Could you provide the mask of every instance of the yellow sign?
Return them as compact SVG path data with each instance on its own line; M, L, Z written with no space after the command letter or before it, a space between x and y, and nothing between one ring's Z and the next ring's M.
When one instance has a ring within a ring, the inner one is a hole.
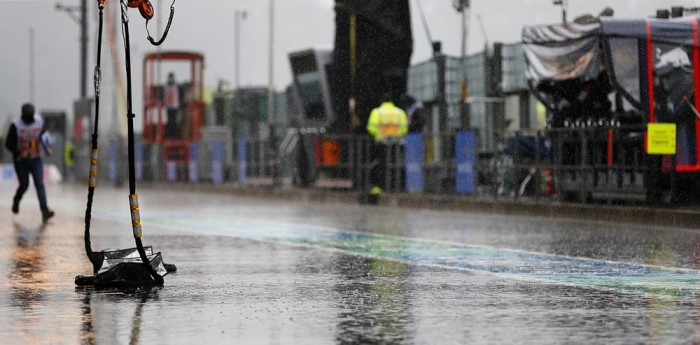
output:
M668 123L648 123L647 153L651 154L672 155L676 154L676 124Z

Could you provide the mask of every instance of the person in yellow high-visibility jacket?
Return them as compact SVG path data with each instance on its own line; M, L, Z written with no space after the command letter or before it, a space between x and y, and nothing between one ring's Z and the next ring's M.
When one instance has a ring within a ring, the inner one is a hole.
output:
M385 184L386 175L384 176L386 170L388 155L388 145L397 144L405 135L408 131L408 123L406 113L400 108L395 106L388 95L384 95L380 106L372 110L369 116L366 129L369 134L373 137L374 141L372 156L372 167L370 171L370 194L374 195L378 195L382 193L382 188Z
M75 147L70 138L66 142L64 149L64 164L65 164L67 180L73 183L74 179L75 154Z

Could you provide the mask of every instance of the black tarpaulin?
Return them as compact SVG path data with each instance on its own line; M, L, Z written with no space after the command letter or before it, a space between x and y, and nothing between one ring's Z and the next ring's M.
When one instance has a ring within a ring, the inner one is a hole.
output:
M106 250L92 254L99 266L95 267L96 272L95 276L78 276L75 281L78 286L94 285L97 288L132 288L151 287L160 285L153 277L151 272L144 265L137 248ZM160 277L164 277L167 273L176 271L175 266L164 263L160 252L154 252L151 246L145 246L144 251L151 267Z
M407 92L407 76L413 49L409 0L336 0L336 28L333 59L329 69L330 84L332 96L333 110L336 114L337 123L333 124L331 130L338 132L348 131L350 127L348 100L352 96L356 101L356 113L362 125L358 129L364 132L364 126L371 110L379 104L383 93L388 92L397 98ZM353 51L351 42L355 43Z
M124 263L136 263L143 264L136 247L127 249L111 250L103 250L104 256L103 263L97 274L103 274L113 269L118 265ZM160 252L154 254L152 247L145 245L144 250L152 266L159 275L163 276L168 273L162 262L162 257Z

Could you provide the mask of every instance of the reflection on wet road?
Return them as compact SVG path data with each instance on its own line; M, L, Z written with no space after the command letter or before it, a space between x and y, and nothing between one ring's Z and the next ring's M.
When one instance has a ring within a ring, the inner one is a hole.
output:
M30 310L34 304L38 304L42 302L44 295L43 291L47 289L46 280L43 268L44 254L42 246L43 234L45 227L43 224L30 229L19 223L14 223L15 235L14 233L16 246L12 256L13 268L10 274L12 297L14 305L24 310Z
M153 217L152 222L175 229L184 229L210 235L225 236L311 246L316 248L333 249L352 254L402 261L413 264L497 274L523 279L533 279L558 283L578 284L592 287L611 288L627 291L638 291L658 294L662 293L672 295L700 292L700 270L672 269L658 266L640 265L501 249L490 247L466 245L378 234L354 232L299 224L293 224L251 219L237 219L214 218L194 220L190 218L171 214L165 217Z
M61 187L50 190L51 198L59 198L58 217L45 227L40 227L30 208L2 224L0 232L0 339L16 339L18 343L148 344L234 343L255 344L423 344L508 343L563 344L694 343L700 341L700 273L697 269L698 233L693 230L635 227L601 223L363 207L355 205L320 205L235 198L230 196L146 189L140 194L145 243L163 252L166 261L178 264L178 273L166 276L165 288L127 293L74 288L73 276L91 273L82 245L83 188ZM106 187L98 192L93 215L93 246L98 249L132 247L126 193ZM9 200L0 200L0 209L9 209Z

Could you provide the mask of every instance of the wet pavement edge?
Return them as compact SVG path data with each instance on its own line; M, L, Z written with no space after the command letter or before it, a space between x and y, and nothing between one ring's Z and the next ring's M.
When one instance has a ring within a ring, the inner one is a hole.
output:
M540 201L503 199L488 199L463 195L447 195L396 193L386 193L381 196L378 206L491 214L573 219L600 222L608 222L681 228L697 228L700 223L700 209L680 208L672 208L668 204L659 207L645 206L628 206L597 204L582 204L551 201L544 199ZM258 199L293 200L308 202L360 204L362 194L352 191L327 188L308 188L284 187L226 184L201 183L142 183L140 187L152 189L165 188L185 191L190 190L202 191L203 188L208 191Z

